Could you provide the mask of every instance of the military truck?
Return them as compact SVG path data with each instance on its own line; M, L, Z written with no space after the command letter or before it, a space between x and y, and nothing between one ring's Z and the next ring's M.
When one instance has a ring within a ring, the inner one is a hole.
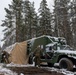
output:
M72 70L74 65L76 65L76 51L74 51L69 45L68 46L66 41L65 38L61 37L53 37L46 35L44 35L42 36L28 40L27 43L28 41L27 51L28 49L28 54L31 54L29 60L30 64L31 62L32 64L34 55L32 54L35 48L39 45L42 50L41 61L42 62L46 62L49 66L53 66L55 63L59 63L59 67L62 68L69 70Z

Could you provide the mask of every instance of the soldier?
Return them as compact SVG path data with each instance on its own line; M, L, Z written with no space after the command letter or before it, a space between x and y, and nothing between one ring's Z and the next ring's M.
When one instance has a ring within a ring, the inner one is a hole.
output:
M40 62L41 64L40 58L41 60L41 54L42 50L38 45L34 52L35 60L34 58L35 64L35 66L39 65L37 66L40 67Z
M5 63L9 63L8 56L9 58L9 54L4 51L2 53L2 58L1 62Z

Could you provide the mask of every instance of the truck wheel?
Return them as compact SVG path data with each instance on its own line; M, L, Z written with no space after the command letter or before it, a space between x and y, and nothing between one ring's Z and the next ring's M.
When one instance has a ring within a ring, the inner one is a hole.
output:
M73 70L73 64L71 60L67 58L62 58L59 62L59 67L62 68L69 70Z

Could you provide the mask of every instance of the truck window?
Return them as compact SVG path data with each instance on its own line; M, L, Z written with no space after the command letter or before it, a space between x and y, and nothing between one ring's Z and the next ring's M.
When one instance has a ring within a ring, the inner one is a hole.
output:
M51 45L49 48L50 52L52 49Z

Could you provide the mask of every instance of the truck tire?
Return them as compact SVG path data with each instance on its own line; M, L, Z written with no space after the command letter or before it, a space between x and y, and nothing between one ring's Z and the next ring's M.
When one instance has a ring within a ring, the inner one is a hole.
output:
M69 70L73 70L73 64L71 60L67 58L62 58L59 62L59 67L62 68Z

